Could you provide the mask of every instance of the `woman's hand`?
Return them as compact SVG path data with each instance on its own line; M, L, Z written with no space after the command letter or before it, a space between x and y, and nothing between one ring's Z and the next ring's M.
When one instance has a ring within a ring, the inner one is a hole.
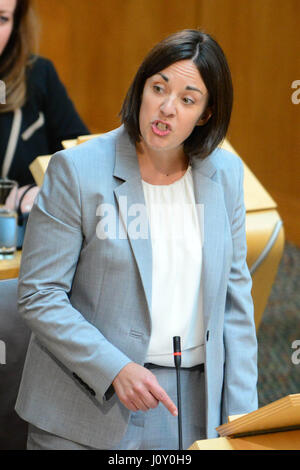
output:
M156 408L160 402L166 407L173 416L178 416L177 408L165 391L159 384L154 374L146 368L135 363L131 362L124 367L115 378L112 383L114 387L115 391L123 405L132 411L139 411L137 410L147 411L151 408Z
M24 213L30 212L32 208L35 199L40 189L38 186L34 186L26 193L22 201L21 206L21 212ZM20 201L23 194L30 185L26 185L18 189L17 200L17 208L19 205L19 201Z

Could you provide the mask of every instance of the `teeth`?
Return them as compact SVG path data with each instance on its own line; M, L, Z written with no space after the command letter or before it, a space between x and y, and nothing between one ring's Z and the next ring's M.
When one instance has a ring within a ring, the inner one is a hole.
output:
M167 125L161 122L158 122L157 124L157 128L160 130L164 131L168 129Z

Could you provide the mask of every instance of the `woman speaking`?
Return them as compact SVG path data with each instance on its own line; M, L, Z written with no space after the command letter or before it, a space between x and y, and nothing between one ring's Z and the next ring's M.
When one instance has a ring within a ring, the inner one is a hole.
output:
M257 408L257 347L251 293L251 279L246 262L245 211L243 197L243 165L240 158L218 147L226 134L232 109L232 86L229 68L221 48L212 37L197 30L183 30L166 38L151 50L139 68L126 96L121 110L122 126L72 149L56 153L52 158L40 193L30 215L23 254L19 286L19 311L33 332L24 370L16 408L21 417L29 422L28 449L177 449L176 373L174 367L172 337L180 335L182 346L181 388L183 448L188 448L195 440L217 436L216 428L232 414L249 413Z

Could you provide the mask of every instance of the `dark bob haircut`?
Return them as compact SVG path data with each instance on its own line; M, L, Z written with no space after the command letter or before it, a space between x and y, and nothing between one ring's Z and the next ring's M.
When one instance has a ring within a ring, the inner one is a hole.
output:
M221 142L225 138L230 121L233 99L233 91L231 75L226 58L220 46L210 35L198 30L186 29L171 35L156 45L148 54L140 66L124 100L120 113L122 121L131 139L134 144L140 141L139 115L143 90L147 79L178 61L190 59L194 62L206 86L209 95L207 106L213 111L210 118L203 126L197 125L184 143L185 154L189 157L196 156L203 159L209 155Z

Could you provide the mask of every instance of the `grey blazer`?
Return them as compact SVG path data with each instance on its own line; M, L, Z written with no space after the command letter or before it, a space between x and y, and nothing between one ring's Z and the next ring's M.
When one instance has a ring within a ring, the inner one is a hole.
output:
M100 449L109 449L116 445L125 432L130 413L120 402L111 384L115 376L129 361L144 364L151 331L151 289L152 267L151 239L138 237L128 229L130 220L128 209L134 204L145 204L141 179L135 148L123 126L74 148L56 153L51 159L41 191L30 215L24 245L19 282L19 311L33 332L26 359L16 409L22 418L50 432L80 443ZM238 157L224 150L218 149L204 160L193 159L191 163L195 190L195 201L204 206L203 283L203 299L205 338L206 417L208 438L217 436L216 429L229 415L250 412L257 408L257 348L251 292L251 279L246 262L245 211L243 199L243 164ZM114 208L118 228L123 224L125 236L101 238L99 234L100 208Z

